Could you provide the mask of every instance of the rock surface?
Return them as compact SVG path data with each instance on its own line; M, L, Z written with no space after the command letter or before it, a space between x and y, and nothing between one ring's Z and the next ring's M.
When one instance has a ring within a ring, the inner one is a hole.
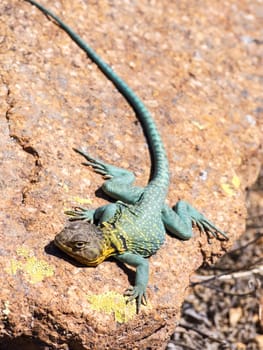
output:
M153 114L164 140L170 161L171 179L168 201L172 205L179 199L185 199L198 208L229 234L230 241L226 243L213 240L208 245L207 238L196 230L194 238L185 243L167 236L166 242L156 255L150 258L149 305L137 316L134 305L126 307L121 296L134 277L127 269L113 261L107 261L95 268L85 268L68 260L51 244L55 234L62 229L65 222L64 210L80 205L97 207L107 202L97 190L103 179L81 164L82 159L72 151L72 147L86 146L91 154L108 162L134 171L140 185L146 185L149 176L150 162L147 146L141 129L132 111L121 96L96 67L62 30L30 4L20 0L2 0L0 4L0 48L1 62L0 73L1 183L0 222L1 306L0 349L45 349L160 349L172 332L193 271L203 263L213 263L244 230L246 213L244 197L246 188L256 180L261 159L259 150L262 133L262 88L260 79L261 35L262 4L243 0L217 2L171 1L99 1L41 1L45 6L53 10L79 33L139 95Z

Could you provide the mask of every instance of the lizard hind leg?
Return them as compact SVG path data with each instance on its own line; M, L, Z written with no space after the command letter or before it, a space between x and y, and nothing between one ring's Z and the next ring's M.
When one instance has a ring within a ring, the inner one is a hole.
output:
M192 223L194 223L199 229L202 233L206 233L208 235L210 234L216 238L219 239L223 237L223 239L228 240L227 234L216 226L201 213L187 202L180 200L173 208L173 210L177 212L181 215L185 217L187 214L191 219Z
M162 210L162 219L165 226L169 232L173 234L179 238L186 240L192 237L192 223L196 224L196 225L202 233L210 234L219 240L221 234L226 241L228 238L225 232L224 232L218 228L201 213L188 203L180 200L172 209L165 205Z
M105 163L102 161L94 158L84 151L77 149L73 149L78 153L83 156L86 160L83 164L92 167L95 172L102 175L106 181L102 184L102 189L107 195L116 200L119 200L125 203L129 204L133 204L137 202L141 196L143 192L143 188L132 186L135 179L135 175L130 171Z

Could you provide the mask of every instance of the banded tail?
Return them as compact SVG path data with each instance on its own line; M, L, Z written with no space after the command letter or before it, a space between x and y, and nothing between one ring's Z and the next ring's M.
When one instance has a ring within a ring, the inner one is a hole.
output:
M34 5L44 13L54 19L57 23L73 40L79 47L85 51L88 56L98 67L104 74L115 86L124 97L133 109L137 116L142 126L152 155L153 167L153 173L149 184L153 184L163 188L168 188L169 180L169 174L168 161L161 137L158 131L155 123L151 115L141 100L127 84L114 72L110 66L101 59L99 55L81 39L77 33L76 33L58 17L40 4L33 0L24 0Z

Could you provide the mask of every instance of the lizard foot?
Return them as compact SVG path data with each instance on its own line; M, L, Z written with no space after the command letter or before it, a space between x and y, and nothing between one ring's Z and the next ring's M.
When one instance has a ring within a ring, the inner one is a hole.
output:
M183 239L189 239L192 235L192 223L196 225L199 229L201 233L206 233L209 242L212 234L216 239L223 240L221 239L228 240L227 234L218 228L201 213L188 203L182 200L180 200L172 208L176 215L173 216L170 209L164 208L162 215L167 224L169 228L172 228L175 232L177 231L181 234L175 233L178 236Z
M127 302L128 303L136 299L136 311L138 314L141 306L141 304L146 305L147 305L147 301L146 292L144 288L139 286L133 286L135 287L130 286L124 293L125 294L123 295L128 297Z
M197 217L192 217L192 222L198 227L201 232L201 233L212 234L216 239L220 239L220 235L223 236L224 240L228 240L229 239L226 233L221 230L218 228L211 222L207 219L201 214L200 213L200 217L196 218Z
M95 172L100 174L104 176L105 179L109 179L113 177L114 176L110 173L110 169L112 166L106 164L92 157L87 153L82 150L74 148L73 148L76 152L83 156L86 160L83 164L87 166L91 166Z
M65 211L65 214L71 216L69 220L72 221L79 220L83 220L88 222L93 223L95 210L89 210L85 208L81 207L76 207L74 208L76 209L72 210Z

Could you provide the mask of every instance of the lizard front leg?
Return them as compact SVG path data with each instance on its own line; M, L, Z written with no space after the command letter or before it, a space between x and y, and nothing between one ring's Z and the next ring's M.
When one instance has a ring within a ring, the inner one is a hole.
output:
M147 302L146 294L146 290L148 282L149 276L149 264L148 260L139 255L129 252L125 252L125 253L115 256L118 260L124 263L132 266L137 268L136 269L135 285L133 288L132 286L125 291L124 295L129 297L127 302L130 302L135 299L136 299L137 314L139 311L142 302L145 306Z
M66 211L65 213L70 216L71 216L70 221L78 220L82 220L87 221L91 223L100 224L103 222L109 221L114 216L120 205L119 203L111 203L100 207L96 209L87 209L80 207L76 207L75 210Z

